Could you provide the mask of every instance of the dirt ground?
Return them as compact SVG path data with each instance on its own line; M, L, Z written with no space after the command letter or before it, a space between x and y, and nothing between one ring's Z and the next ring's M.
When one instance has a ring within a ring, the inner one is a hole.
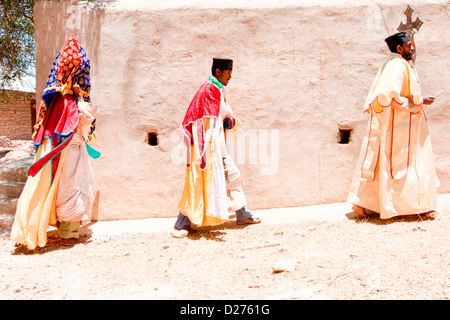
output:
M90 233L89 225L83 228L86 243L70 247L60 247L56 230L50 232L47 246L30 251L9 241L9 230L0 230L0 300L102 299L209 300L387 300L450 300L450 209L445 208L434 218L416 216L382 220L375 216L368 218L351 218L338 221L306 221L293 224L264 224L237 227L233 221L214 228L201 228L199 232L183 239L175 239L167 232L142 233L111 235L97 235Z
M26 158L34 155L34 151L35 149L33 145L33 141L29 140L10 140L4 136L0 136L0 165L9 161L11 161Z
M30 252L16 246L7 239L0 239L0 257L2 269L0 277L0 298L5 299L161 299L167 300L186 299L267 300L300 299L355 300L366 299L383 300L402 299L442 300L450 298L449 240L450 234L449 212L442 212L434 219L416 217L381 220L377 217L351 219L344 221L301 223L293 225L267 225L237 226L231 222L216 228L202 228L198 233L183 239L174 239L166 232L127 234L93 237L88 234L83 237L88 243L69 247L59 247L57 234L50 234L48 246Z

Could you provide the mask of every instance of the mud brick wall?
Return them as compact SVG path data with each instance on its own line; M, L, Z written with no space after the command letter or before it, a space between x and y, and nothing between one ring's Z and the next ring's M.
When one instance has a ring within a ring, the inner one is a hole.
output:
M16 91L0 91L0 136L5 136L11 140L26 140L31 139L32 129L35 119L35 93Z

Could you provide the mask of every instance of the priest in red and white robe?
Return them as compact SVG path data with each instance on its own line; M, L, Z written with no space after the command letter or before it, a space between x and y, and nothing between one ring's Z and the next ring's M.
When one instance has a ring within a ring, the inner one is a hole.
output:
M235 158L236 154L227 149L236 150L235 145L237 141L236 131L239 125L239 120L235 118L226 100L223 87L227 85L231 78L233 61L229 59L213 58L212 74L196 93L186 113L182 126L185 135L184 140L187 150L187 159L184 186L179 204L180 211L171 234L175 237L185 237L192 231L191 224L199 226L210 226L222 224L230 219L230 213L236 213L236 224L242 224L260 223L261 219L253 216L252 212L248 210L245 196L242 190L242 177Z

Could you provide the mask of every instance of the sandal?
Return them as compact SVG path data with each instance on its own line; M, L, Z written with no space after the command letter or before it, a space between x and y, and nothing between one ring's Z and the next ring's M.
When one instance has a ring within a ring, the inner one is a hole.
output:
M257 224L262 222L262 219L260 218L254 217L250 217L242 221L236 221L237 226L238 225L251 224Z
M187 229L183 229L181 230L174 227L174 229L170 232L173 237L176 238L184 238L188 236L189 234L193 234L197 232L198 232L198 230L191 228Z
M188 236L189 232L188 230L179 230L175 228L169 233L175 238L184 238Z
M354 212L355 210L356 212L359 216L365 217L369 217L368 216L365 211L365 208L362 207L357 205L354 205L353 208Z

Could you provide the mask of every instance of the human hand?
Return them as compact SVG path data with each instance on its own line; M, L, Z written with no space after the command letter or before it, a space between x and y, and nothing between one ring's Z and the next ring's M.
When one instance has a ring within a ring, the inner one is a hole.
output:
M81 89L78 83L78 79L76 78L75 78L72 85L72 89L75 97L80 97L81 95Z
M423 103L423 104L427 105L431 105L434 102L435 98L434 96L424 96L422 97Z

